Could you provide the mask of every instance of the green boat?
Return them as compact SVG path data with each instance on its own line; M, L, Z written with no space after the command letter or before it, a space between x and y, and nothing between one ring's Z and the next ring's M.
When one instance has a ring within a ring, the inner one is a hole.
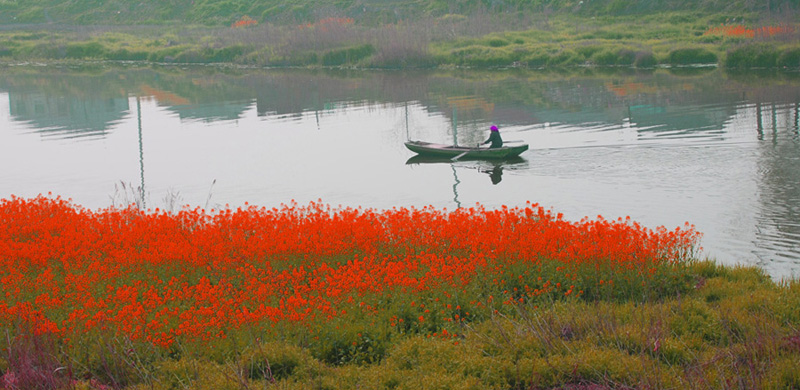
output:
M498 148L467 147L432 143L420 141L408 141L404 143L408 149L422 156L441 157L450 158L454 160L459 159L507 159L517 157L529 148L527 144L512 146L505 146Z

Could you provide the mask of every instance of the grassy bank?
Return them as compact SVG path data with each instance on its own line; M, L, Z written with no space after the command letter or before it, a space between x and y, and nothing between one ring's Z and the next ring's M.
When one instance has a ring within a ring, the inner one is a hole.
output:
M692 227L647 229L628 219L608 220L600 218L571 222L532 203L522 208L488 210L478 207L456 211L396 208L384 211L292 204L270 209L254 207L210 213L197 209L172 213L126 209L85 210L59 198L0 200L0 280L2 284L0 373L5 388L80 388L84 389L283 388L447 388L546 389L566 385L589 388L791 388L800 385L796 367L800 359L800 282L776 283L756 269L722 267L693 259L699 235Z
M800 26L794 20L740 13L703 15L686 12L669 12L656 14L582 17L564 13L549 15L545 13L512 15L492 13L469 16L454 14L379 25L361 24L350 18L331 17L294 25L264 23L248 18L224 27L172 27L120 26L61 28L49 26L0 32L0 61L98 60L139 61L166 63L223 63L252 66L279 66L391 68L468 67L489 68L518 67L535 68L589 66L618 66L648 68L660 66L714 65L738 69L767 68L800 69Z

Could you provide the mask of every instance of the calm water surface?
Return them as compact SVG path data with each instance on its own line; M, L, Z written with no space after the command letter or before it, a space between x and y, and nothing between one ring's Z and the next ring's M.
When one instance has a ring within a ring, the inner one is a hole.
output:
M800 277L800 78L797 74L733 75L717 70L632 72L584 70L572 73L497 71L380 72L93 66L90 70L28 65L0 67L0 198L53 192L91 209L132 202L141 187L146 208L178 209L182 205L234 208L248 203L270 207L293 201L303 204L320 199L327 204L376 208L435 206L439 208L523 206L530 200L574 220L601 215L608 219L628 216L646 226L674 228L688 222L704 233L702 253L726 264L759 265L775 278ZM484 141L491 123L499 125L505 140L527 142L531 148L517 160L500 163L468 161L446 162L417 161L402 143L409 139L469 145Z

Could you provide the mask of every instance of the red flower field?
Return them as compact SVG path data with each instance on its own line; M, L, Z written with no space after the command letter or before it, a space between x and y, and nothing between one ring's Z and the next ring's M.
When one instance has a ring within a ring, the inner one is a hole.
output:
M0 324L26 323L38 333L51 333L68 343L87 334L108 332L168 348L177 342L220 340L243 330L267 335L275 326L287 326L314 334L336 318L364 318L371 323L381 322L399 331L451 337L458 332L457 323L510 304L541 299L593 299L613 296L618 289L647 289L654 278L678 279L672 272L693 255L700 235L691 227L651 230L627 219L607 220L601 217L572 222L533 203L522 208L438 210L432 207L379 210L327 206L317 201L303 207L294 203L276 208L251 207L206 212L199 208L170 213L159 210L115 209L87 210L60 198L42 196L32 199L13 198L0 201Z

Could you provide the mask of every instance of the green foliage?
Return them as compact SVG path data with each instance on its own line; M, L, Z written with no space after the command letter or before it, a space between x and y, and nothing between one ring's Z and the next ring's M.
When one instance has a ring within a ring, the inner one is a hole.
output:
M122 49L118 49L108 53L106 57L111 60L128 61L144 61L149 59L150 53L143 51L131 51L127 49L123 48Z
M353 65L375 53L375 49L373 45L369 44L364 44L358 46L341 49L336 49L325 52L321 57L321 61L324 66L330 66Z
M84 59L94 59L103 58L105 54L105 48L100 42L88 42L86 43L72 43L66 45L65 54L65 58Z
M17 59L103 59L133 61L198 63L230 63L263 66L314 66L411 67L456 66L494 68L517 67L573 67L587 65L651 68L661 63L672 65L716 64L724 59L723 65L730 68L775 67L800 69L799 45L792 42L754 42L752 38L707 34L708 26L753 17L749 12L726 12L709 16L671 7L662 2L600 1L585 2L580 8L565 1L518 1L472 13L480 3L453 4L441 2L440 14L414 17L414 6L405 7L403 23L386 24L388 19L397 18L393 11L386 17L386 5L368 3L351 15L346 12L332 14L352 16L355 23L345 30L326 31L320 28L298 29L297 23L317 24L329 19L328 12L353 6L353 2L334 0L327 9L304 1L290 4L255 3L249 0L201 0L192 5L175 2L152 4L147 1L135 7L113 1L108 2L64 3L41 8L57 21L66 14L103 24L140 20L179 25L161 18L182 15L179 30L165 25L157 28L121 30L106 27L89 32L53 31L0 33L0 56ZM259 25L247 28L230 28L231 23L245 15L256 18ZM527 14L537 9L553 11L543 20L540 13ZM30 13L49 0L34 0ZM609 15L608 9L623 9L624 16ZM370 19L372 13L383 15L381 25ZM651 9L664 9L664 13L638 13ZM502 14L503 7L513 7L513 14ZM114 3L114 11L104 8ZM223 27L197 27L197 24Z
M357 17L366 22L389 23L447 16L471 16L493 14L518 17L522 19L542 19L543 13L559 15L580 15L586 17L599 17L626 15L644 16L659 15L669 24L696 22L700 15L719 13L718 24L736 17L749 16L754 13L795 11L799 7L796 1L785 2L778 6L767 7L766 2L703 0L694 2L653 0L595 0L579 2L571 0L512 0L501 2L439 0L420 3L396 1L389 3L379 0L366 0L358 2L346 0L300 0L289 2L274 0L261 1L249 0L141 1L132 3L121 0L89 1L27 0L27 1L0 1L0 23L38 23L53 22L71 25L78 23L101 25L116 24L149 24L170 25L178 23L213 26L227 26L244 15L266 21L296 24L333 16Z
M183 46L173 46L166 48L160 48L153 50L149 52L147 57L147 61L152 62L175 62L176 58L187 48Z
M503 47L509 45L509 42L504 39L500 38L493 38L488 41L488 45L491 47Z
M247 378L256 380L265 379L283 380L293 377L303 377L310 376L313 371L314 359L308 351L296 346L290 344L275 342L269 342L267 343L256 343L243 353L241 359Z
M186 341L172 353L96 332L75 339L68 360L76 363L76 390L107 386L123 389L172 389L195 388L234 389L272 387L284 389L323 388L367 388L410 389L434 387L461 389L558 388L574 386L613 386L617 388L687 388L701 379L713 389L745 379L756 388L796 388L800 381L796 368L800 360L800 320L796 309L800 303L800 282L773 283L760 269L724 267L706 260L673 270L658 270L645 286L635 272L628 274L597 269L565 269L543 265L541 270L512 262L498 275L486 275L490 279L422 295L394 291L375 297L361 296L365 308L335 320L321 320L308 324L281 324L256 336L246 329L230 330L228 339L213 343ZM562 290L545 293L519 304L515 299L525 297L526 287L542 288L544 283L531 275L547 275L553 282L591 285L593 281L615 279L613 289L588 291L579 296L565 296ZM466 317L469 311L471 320L459 323L444 321L455 316ZM0 369L8 370L10 359L0 355ZM463 308L445 308L445 302L462 302ZM402 318L409 326L387 326ZM376 313L366 308L373 305L384 308ZM449 329L453 336L443 337L442 329ZM469 304L476 301L484 302L485 308Z
M705 64L717 63L718 59L717 55L705 48L695 47L689 48L680 48L670 51L665 61L667 63L671 65L682 65Z
M651 68L657 66L658 62L655 56L652 52L637 52L635 58L633 65L638 68Z
M590 57L590 60L593 64L602 66L625 65L632 65L634 57L629 58L624 55L620 55L622 51L610 49L606 49L595 53Z
M209 47L203 48L200 53L204 60L204 62L235 62L236 58L246 52L245 46L239 45L234 45L216 49Z
M31 6L24 9L16 15L16 22L23 23L41 23L46 22L45 11L43 7L39 6Z
M335 321L335 326L326 325L310 348L311 354L317 359L330 365L357 364L372 364L380 362L384 357L391 341L391 335L384 330L370 328L361 324L355 324L342 321Z
M779 50L776 46L769 44L755 43L739 46L728 50L725 61L725 66L732 69L743 68L775 68L778 64L778 59L781 54Z
M777 60L777 66L779 67L793 69L800 69L800 48L790 48L781 52L781 53Z

